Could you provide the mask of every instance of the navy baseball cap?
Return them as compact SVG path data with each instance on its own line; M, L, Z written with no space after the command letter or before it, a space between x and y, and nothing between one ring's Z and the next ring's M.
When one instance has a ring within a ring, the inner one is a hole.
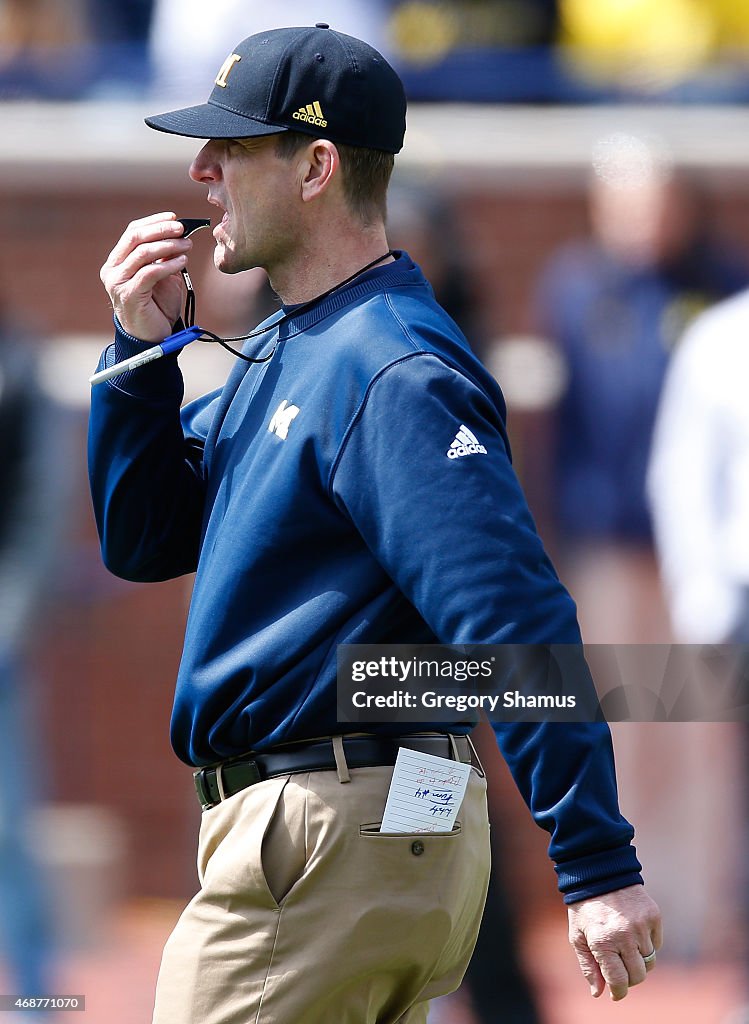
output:
M327 24L319 23L314 27L283 28L253 35L242 41L220 66L208 102L145 118L146 125L157 130L195 138L241 138L268 135L291 130L329 139L334 142L395 153L401 150L405 131L406 100L403 86L396 72L378 51L359 39L331 30Z

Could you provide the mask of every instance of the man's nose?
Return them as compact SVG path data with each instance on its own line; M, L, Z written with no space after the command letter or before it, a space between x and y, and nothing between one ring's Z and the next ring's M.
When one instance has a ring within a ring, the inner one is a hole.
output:
M191 163L189 170L189 177L196 182L210 182L218 180L221 174L217 148L214 141L209 141L199 152Z

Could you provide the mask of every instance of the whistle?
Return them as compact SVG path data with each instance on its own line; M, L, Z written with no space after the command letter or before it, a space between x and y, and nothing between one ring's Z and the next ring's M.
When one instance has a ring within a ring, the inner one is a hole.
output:
M187 238L196 231L210 226L210 218L176 218L184 227L183 237Z

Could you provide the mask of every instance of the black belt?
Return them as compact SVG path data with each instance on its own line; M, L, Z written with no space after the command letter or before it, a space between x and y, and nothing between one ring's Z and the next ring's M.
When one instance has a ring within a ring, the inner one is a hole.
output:
M279 747L267 752L254 752L250 755L198 770L193 775L201 807L206 810L255 783L287 774L337 769L332 741L327 739ZM400 746L450 759L459 759L465 763L471 763L471 744L466 736L455 736L451 739L445 734L433 735L410 735L394 737L343 736L345 759L349 768L357 768L394 765Z

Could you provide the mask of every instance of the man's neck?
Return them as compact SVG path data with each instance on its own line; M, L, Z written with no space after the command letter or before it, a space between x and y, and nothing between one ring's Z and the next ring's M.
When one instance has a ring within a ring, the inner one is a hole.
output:
M277 266L268 268L271 285L285 305L294 305L311 301L364 269L379 257L385 257L390 249L382 225L375 229L350 232L336 237L328 233L325 237L318 236L310 245L300 247L293 257ZM392 257L382 259L381 265L392 261Z

